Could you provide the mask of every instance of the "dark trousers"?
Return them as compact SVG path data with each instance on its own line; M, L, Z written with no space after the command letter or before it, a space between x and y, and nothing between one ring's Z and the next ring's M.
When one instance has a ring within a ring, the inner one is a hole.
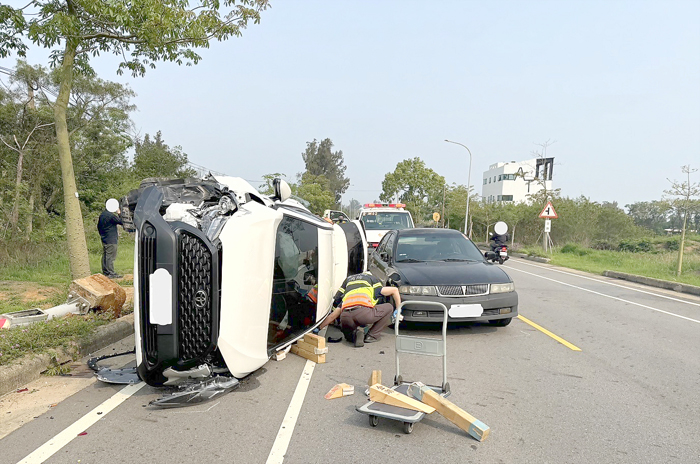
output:
M365 326L373 324L369 331L369 335L379 338L381 333L391 322L391 316L394 310L393 304L389 303L377 304L374 308L361 307L357 307L351 310L349 309L342 312L340 316L341 331L346 334L350 334L359 326Z
M102 270L102 274L108 277L116 274L114 267L114 262L117 256L117 252L118 244L108 244L103 242Z

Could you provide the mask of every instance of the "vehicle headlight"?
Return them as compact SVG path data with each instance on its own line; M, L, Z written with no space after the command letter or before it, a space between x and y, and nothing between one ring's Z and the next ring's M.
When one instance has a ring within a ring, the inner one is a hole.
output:
M434 296L437 295L436 288L433 286L400 286L398 291L402 294L413 295Z
M515 290L514 285L514 283L510 282L511 283L495 284L491 284L490 289L490 293L504 293L511 292Z

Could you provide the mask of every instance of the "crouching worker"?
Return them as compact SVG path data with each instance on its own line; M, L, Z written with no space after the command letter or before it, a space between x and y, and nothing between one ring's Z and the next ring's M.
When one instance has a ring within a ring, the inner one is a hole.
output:
M347 277L334 297L334 309L318 328L324 328L340 317L341 330L347 339L353 342L356 347L362 347L366 343L378 341L382 331L390 324L394 309L401 304L400 294L396 287L383 287L380 281L369 273L362 273ZM382 296L387 297L392 297L393 303L378 303ZM371 325L369 332L365 335L365 327Z

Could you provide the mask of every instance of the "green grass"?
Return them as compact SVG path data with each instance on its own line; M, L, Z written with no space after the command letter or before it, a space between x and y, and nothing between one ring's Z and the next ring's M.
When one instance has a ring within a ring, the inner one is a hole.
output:
M4 253L0 262L0 314L39 307L45 309L65 302L71 280L65 242L60 241L37 243L20 243L9 245L13 248ZM97 327L106 323L111 319L111 315L102 314L89 316L79 316L63 318L21 327L0 330L0 365L6 364L28 353L45 353L60 347L69 351L76 346L76 342L93 332ZM115 270L122 275L133 273L134 251L134 236L121 232ZM98 235L88 233L88 248L91 273L101 273L102 246ZM123 286L133 285L133 281L128 279L119 283ZM62 368L54 366L56 372L60 372Z
M77 354L76 342L85 338L96 330L98 326L105 324L109 321L109 317L101 315L93 315L89 316L77 316L55 319L26 326L0 330L0 366L7 364L29 353L46 353L61 347Z
M54 284L63 285L66 289L71 281L68 259L65 242L59 242L19 244L13 254L0 263L0 280L24 281L35 282L43 284ZM115 262L115 271L122 275L133 273L134 251L134 239L132 234L121 233L120 237L117 258ZM102 247L99 236L88 236L88 248L91 273L101 273Z
M693 285L700 286L700 253L694 248L684 253L683 272L680 277L676 277L677 261L678 256L677 252L666 252L640 253L598 250L572 245L567 245L556 250L552 253L545 253L540 249L524 249L519 251L533 255L551 257L551 263L562 266L598 274L606 270L610 270Z

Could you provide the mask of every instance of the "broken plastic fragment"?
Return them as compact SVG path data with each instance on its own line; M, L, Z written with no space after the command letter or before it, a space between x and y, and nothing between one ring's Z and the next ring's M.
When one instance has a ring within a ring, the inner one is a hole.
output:
M125 384L129 385L138 383L141 381L136 368L113 369L107 368L101 368L96 374L98 380L111 384Z
M22 388L24 389L20 389L15 392L19 393L28 391L28 388Z
M77 435L79 436L83 436L87 435L87 432L82 432Z
M179 407L202 403L210 400L215 397L227 392L233 389L239 385L239 381L232 377L218 376L210 379L185 385L177 392L162 397L149 403L149 406L168 407Z

